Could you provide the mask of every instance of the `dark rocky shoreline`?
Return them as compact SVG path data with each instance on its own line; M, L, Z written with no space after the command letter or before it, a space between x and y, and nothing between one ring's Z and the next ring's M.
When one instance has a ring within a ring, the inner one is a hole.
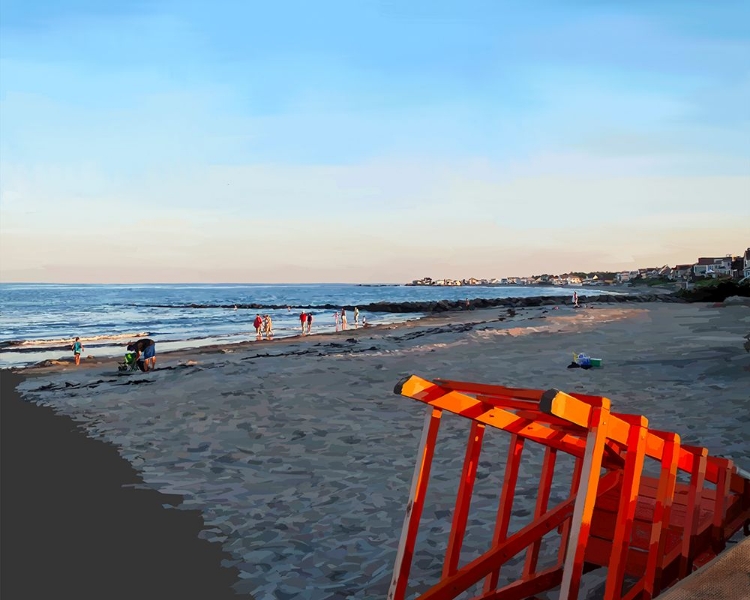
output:
M566 295L486 299L482 298L470 299L468 303L464 300L416 301L408 302L380 302L358 305L359 310L374 313L438 313L452 311L499 307L534 307L548 305L569 305L573 304L571 293ZM660 294L626 294L618 295L598 294L594 295L579 294L579 303L613 303L662 301L667 302L684 302L688 300L669 293ZM287 309L289 305L279 305L251 303L249 304L212 304L136 305L140 307L160 308L193 309L226 309L279 310ZM319 305L291 306L293 310L335 310L340 309L353 310L354 306L346 305L342 306L328 303Z

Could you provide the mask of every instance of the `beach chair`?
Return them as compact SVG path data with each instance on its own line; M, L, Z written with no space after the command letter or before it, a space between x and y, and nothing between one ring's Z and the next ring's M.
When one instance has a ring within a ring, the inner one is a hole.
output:
M133 352L126 352L123 362L119 363L118 367L118 371L121 372L137 371L139 368L136 359L136 354Z

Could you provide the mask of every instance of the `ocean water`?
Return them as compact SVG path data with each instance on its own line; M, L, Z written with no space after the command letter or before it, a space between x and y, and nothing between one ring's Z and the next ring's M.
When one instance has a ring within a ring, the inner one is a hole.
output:
M74 336L79 336L85 348L84 355L99 356L121 356L128 341L147 335L157 341L157 351L204 346L219 343L229 344L254 339L253 319L257 313L272 315L275 338L300 334L299 315L302 308L315 305L360 306L381 301L394 302L450 300L558 295L573 292L556 287L527 286L416 287L400 285L367 286L347 284L272 285L222 284L126 285L0 284L0 367L29 365L44 360L70 356L70 345ZM418 318L420 314L369 313L361 309L360 317L373 324L392 323ZM319 332L334 331L334 309L311 310L314 315L313 330ZM250 304L291 306L291 310L277 309L188 308L189 304L219 305ZM349 326L353 327L353 315L348 313Z

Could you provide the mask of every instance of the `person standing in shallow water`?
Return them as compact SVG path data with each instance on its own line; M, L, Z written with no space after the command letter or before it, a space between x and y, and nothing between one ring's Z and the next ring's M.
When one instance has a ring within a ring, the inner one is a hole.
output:
M302 334L304 335L306 327L307 317L306 313L302 310L299 317L301 326Z
M257 340L258 338L259 340L262 336L261 329L263 325L263 320L259 314L257 314L255 318L253 323L256 333Z
M341 312L341 316L342 330L346 330L347 328L347 321L346 312L344 308L342 308Z
M337 332L339 331L340 321L340 315L338 311L337 310L334 314L335 326L335 331Z
M74 358L76 366L80 365L80 356L84 348L81 343L79 337L76 337L74 342L72 345L72 349L74 353Z
M354 320L355 328L358 326L359 322L359 311L357 307L355 307L354 312Z
M307 333L310 334L311 332L312 325L313 321L313 314L308 312L307 317Z
M578 295L577 291L574 291L573 295L573 299L574 307L579 307Z

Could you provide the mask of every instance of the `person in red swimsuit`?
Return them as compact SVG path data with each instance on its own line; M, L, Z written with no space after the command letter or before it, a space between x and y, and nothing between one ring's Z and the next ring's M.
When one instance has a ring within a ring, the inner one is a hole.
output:
M303 310L300 314L300 320L302 332L304 335L306 328L307 316L305 312Z
M263 324L263 320L260 315L256 315L256 317L254 320L253 324L255 328L257 338L261 338L261 328Z

